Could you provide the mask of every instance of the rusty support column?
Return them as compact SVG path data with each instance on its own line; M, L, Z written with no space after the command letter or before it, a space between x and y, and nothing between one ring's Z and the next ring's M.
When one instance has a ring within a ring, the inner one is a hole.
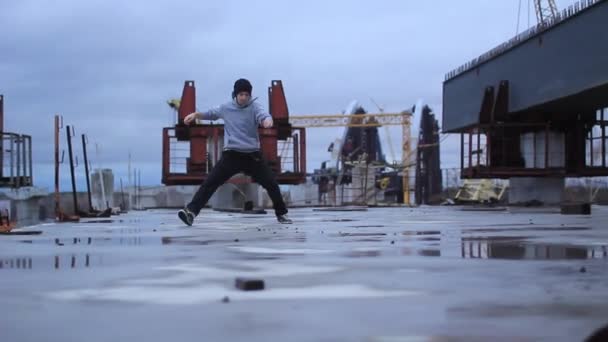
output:
M178 111L177 125L184 125L184 120L187 115L192 113L196 111L196 92L195 88L194 81L185 81L179 108Z
M219 156L220 151L219 150L219 131L217 127L215 125L213 128L213 135L214 153L214 157L213 164L214 168L215 166L220 158L221 160L221 156Z
M55 125L54 130L54 145L55 151L54 149L55 169L55 215L57 220L60 216L60 212L59 177L59 139L60 119L58 115L55 115L55 119L54 121Z
M605 120L604 116L605 110L603 107L601 111L602 136L601 140L602 144L602 149L601 147L602 155L602 167L606 168L606 146L605 148L606 142L605 125L604 120Z
M171 155L170 146L170 141L169 132L170 128L163 128L162 147L163 152L162 157L162 181L164 185L168 180L171 172L170 161L170 153ZM131 183L130 180L131 175L130 168L130 163L129 166L129 172L128 170L129 183ZM132 204L129 202L130 206ZM131 184L127 184L130 186Z
M14 186L15 179L14 178L14 148L15 150L14 141L14 137L13 135L9 133L8 135L10 138L10 154L9 152L10 158L10 166L9 164L10 170L10 182L11 186Z
M487 129L485 133L486 135L486 167L490 168L490 164L491 146L491 136L490 132L492 131L491 128L489 129Z
M28 158L29 168L30 185L32 186L34 185L33 172L33 163L32 156L33 152L32 151L32 137L30 136L28 136L28 148L29 154ZM0 147L1 149L1 144Z
M79 211L78 206L76 188L75 173L74 169L73 154L71 137L73 132L71 131L72 127L68 125L66 128L68 151L70 166L71 178L73 198L74 214L77 215Z
M294 173L298 173L300 169L299 150L299 134L294 134L293 137L293 150L294 156L293 167L293 171Z
M85 167L85 174L87 189L87 193L89 205L89 212L93 211L92 199L91 194L90 182L89 173L89 169L87 153L86 144L86 137L83 133L82 136L82 141L83 155Z
M306 175L307 170L306 167L306 138L306 132L304 127L300 131L300 166L303 174Z
M480 164L481 152L481 148L480 143L481 145L480 134L480 129L478 126L477 131L477 165L479 168Z
M461 172L464 168L464 133L461 133L461 167Z
M549 123L547 123L545 127L545 168L546 170L549 166Z
M29 160L28 155L28 149L27 136L25 135L21 135L22 153L22 171L21 171L23 176L22 181L22 186L28 186L27 180L28 178L28 165L27 165Z
M593 167L594 165L594 149L593 142L594 144L593 127L595 125L591 125L591 128L589 132L589 142L590 160L590 167ZM596 118L597 120L597 115Z
M468 158L468 166L471 174L472 172L472 145L473 141L472 138L473 134L471 129L468 133L469 135L469 140L468 153L469 151Z
M537 131L533 132L533 168L536 168L537 166L536 159L538 158L536 157L537 151L536 145L537 143Z
M15 135L14 137L16 146L16 157L17 155L15 167L16 173L15 181L13 186L18 189L21 185L21 181L22 177L21 176L21 161L22 157L21 146L21 140L19 135ZM12 149L11 153L15 152Z

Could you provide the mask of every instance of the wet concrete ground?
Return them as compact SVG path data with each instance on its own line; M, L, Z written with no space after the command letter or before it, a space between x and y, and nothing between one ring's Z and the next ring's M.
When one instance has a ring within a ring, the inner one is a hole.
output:
M310 209L293 209L289 215L296 221L291 225L279 225L272 215L244 215L204 211L190 229L177 221L174 211L160 210L133 212L106 220L34 226L27 229L44 231L38 236L0 236L0 341L99 341L122 340L159 341L411 341L581 341L608 320L608 207L593 207L593 216L568 216L521 209L512 211L464 211L457 207L424 207L420 208L380 208L351 212L321 212ZM234 288L235 277L264 279L266 290L246 292Z

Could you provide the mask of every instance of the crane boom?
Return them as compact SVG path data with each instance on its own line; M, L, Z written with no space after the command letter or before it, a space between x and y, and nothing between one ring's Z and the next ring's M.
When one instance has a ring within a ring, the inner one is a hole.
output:
M556 5L555 0L534 0L535 8L538 24L543 24L549 22L557 16L558 10Z
M392 113L370 114L361 115L357 114L347 115L340 114L326 115L300 115L296 116L292 115L289 116L289 123L296 127L375 127L391 125L409 125L409 118L412 114L408 112L401 113Z

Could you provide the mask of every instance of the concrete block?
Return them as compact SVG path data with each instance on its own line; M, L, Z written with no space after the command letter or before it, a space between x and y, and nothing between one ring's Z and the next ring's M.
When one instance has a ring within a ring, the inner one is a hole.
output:
M591 205L588 203L565 203L561 205L561 214L566 215L590 215L591 213Z
M563 200L565 184L564 178L521 177L518 177L509 179L509 204L515 204L513 205L528 203L532 201L538 201L546 205L559 205Z
M248 291L263 290L265 287L264 280L258 279L254 279L236 278L235 282L235 286L236 288L244 291Z

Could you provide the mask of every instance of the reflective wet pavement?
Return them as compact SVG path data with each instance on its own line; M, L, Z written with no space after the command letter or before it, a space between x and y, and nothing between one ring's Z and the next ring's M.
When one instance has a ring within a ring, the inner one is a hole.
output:
M0 306L3 314L0 323L0 336L3 341L97 341L141 339L147 341L185 340L200 341L486 341L581 341L608 320L608 207L593 207L593 216L563 216L552 213L496 211L463 211L457 207L425 207L417 208L371 208L367 211L336 212L295 209L290 212L294 225L279 225L271 215L244 215L204 211L190 229L177 222L174 211L162 210L135 212L103 220L41 225L29 228L44 232L34 236L0 236ZM264 279L266 290L246 292L234 288L235 277Z

